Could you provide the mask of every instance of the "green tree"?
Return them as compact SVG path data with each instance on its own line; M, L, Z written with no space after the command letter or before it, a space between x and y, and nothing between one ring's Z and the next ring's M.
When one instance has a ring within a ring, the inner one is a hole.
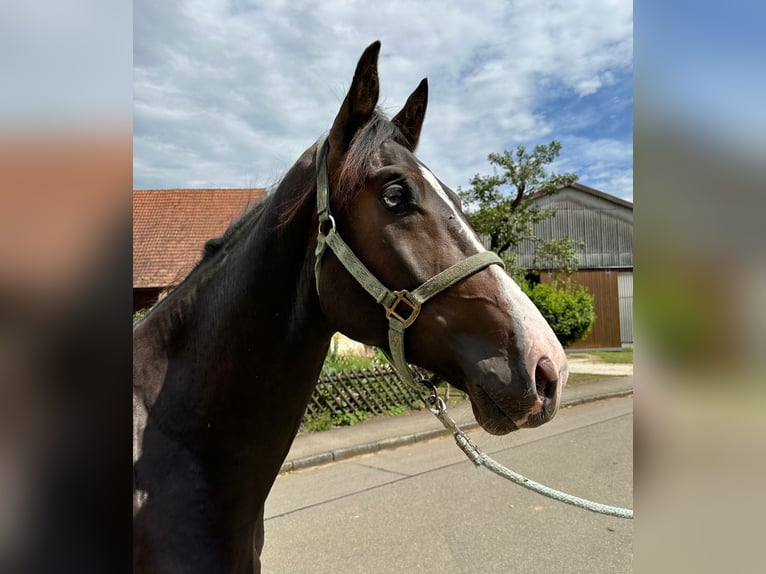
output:
M523 146L518 146L515 151L506 150L501 154L495 153L489 154L488 158L493 167L492 175L475 175L471 180L469 190L457 189L466 207L467 217L476 231L489 237L491 250L497 252L505 261L509 274L516 279L522 279L525 271L517 262L510 250L526 239L539 243L536 265L547 264L568 273L577 269L577 251L583 244L567 238L545 242L533 234L533 226L555 214L552 208L541 208L532 202L532 196L556 194L562 187L577 182L578 176L572 173L557 174L549 170L549 166L560 154L561 144L555 140L550 143L537 145L531 153Z
M565 236L564 238L542 241L537 251L535 262L537 269L544 268L554 270L554 275L558 275L559 272L568 275L574 272L578 269L578 251L582 250L585 246L584 242L573 240Z

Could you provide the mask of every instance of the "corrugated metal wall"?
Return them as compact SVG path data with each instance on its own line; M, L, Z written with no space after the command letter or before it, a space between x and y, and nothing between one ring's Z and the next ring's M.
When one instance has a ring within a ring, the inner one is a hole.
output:
M537 237L548 239L558 239L566 237L584 242L586 247L579 255L579 268L633 268L632 250L633 230L632 213L629 209L605 202L588 205L566 198L551 202L549 206L555 208L556 215L534 226L534 232ZM535 262L535 250L536 244L531 241L524 241L514 249L520 264L527 268L541 267L540 262Z
M619 299L621 340L624 345L633 343L633 271L627 272L618 272L618 293Z

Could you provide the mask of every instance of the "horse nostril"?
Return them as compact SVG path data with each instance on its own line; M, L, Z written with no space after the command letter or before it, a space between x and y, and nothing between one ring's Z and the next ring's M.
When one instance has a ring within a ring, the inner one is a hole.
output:
M546 358L539 360L535 369L535 383L537 395L544 400L546 398L551 399L555 396L558 382L558 373L552 361Z

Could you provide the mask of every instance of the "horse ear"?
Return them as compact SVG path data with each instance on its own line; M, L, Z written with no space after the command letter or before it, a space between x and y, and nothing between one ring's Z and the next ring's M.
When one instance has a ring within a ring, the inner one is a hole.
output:
M406 139L409 144L410 149L414 151L418 143L421 130L425 116L428 98L428 81L425 77L409 97L401 111L392 119L392 123L397 126Z
M359 59L350 88L334 121L328 137L330 146L328 159L331 166L337 166L348 149L352 139L359 129L364 126L373 114L379 95L379 83L377 67L377 62L381 44L377 40L367 48Z

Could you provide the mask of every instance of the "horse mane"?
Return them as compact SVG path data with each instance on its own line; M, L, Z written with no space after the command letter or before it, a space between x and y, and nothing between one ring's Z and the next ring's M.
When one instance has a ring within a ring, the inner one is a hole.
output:
M271 199L271 194L267 196L249 208L237 219L231 223L221 236L210 239L205 242L201 258L184 278L164 296L154 303L145 316L134 323L134 327L156 309L161 306L172 311L167 316L166 331L171 330L175 325L180 324L188 312L190 291L197 280L206 276L208 267L211 272L219 254L234 248L239 242L240 238L252 232L257 226Z
M214 258L218 253L222 251L248 232L258 223L272 196L268 195L243 213L243 215L229 225L229 226L220 237L209 239L204 245L202 257L195 267L192 272L202 265Z

